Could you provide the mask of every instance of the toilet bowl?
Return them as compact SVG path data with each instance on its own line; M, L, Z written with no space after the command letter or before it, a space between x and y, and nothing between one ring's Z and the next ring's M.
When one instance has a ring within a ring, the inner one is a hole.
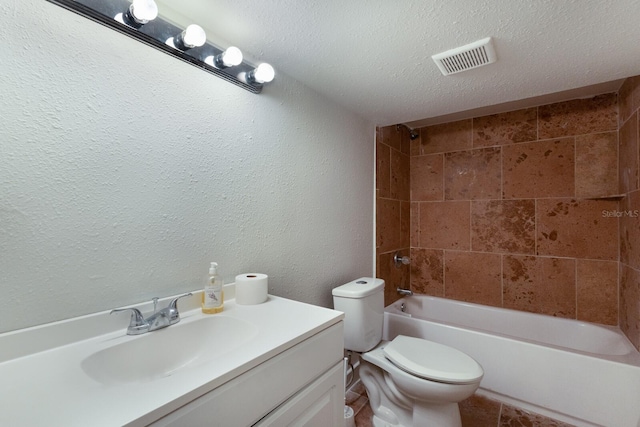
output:
M477 389L483 376L482 367L469 356L459 350L423 339L399 335L391 341L381 341L384 316L384 280L371 278L362 278L333 289L334 309L345 312L344 329L344 349L361 353L360 377L366 389L374 416L373 422L375 427L461 427L458 403L472 395Z
M403 427L418 426L461 427L458 403L472 395L478 388L483 375L483 370L475 360L458 350L422 339L398 335L392 342L383 341L374 349L363 354L360 370L360 377L367 391L374 416L374 426L379 427L385 426Z

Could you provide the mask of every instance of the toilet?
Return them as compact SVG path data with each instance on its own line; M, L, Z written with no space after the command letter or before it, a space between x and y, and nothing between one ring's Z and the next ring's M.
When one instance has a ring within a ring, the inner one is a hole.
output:
M399 335L391 341L382 341L384 317L384 280L375 278L361 278L333 289L334 308L345 313L344 326L344 348L361 354L360 377L366 389L374 415L373 424L377 427L461 427L461 420L457 403L469 397L477 390L484 373L482 367L468 355L456 349L420 338Z

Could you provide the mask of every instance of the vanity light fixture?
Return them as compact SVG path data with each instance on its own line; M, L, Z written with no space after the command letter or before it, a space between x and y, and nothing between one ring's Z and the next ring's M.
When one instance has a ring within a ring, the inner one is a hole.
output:
M267 63L261 63L254 69L247 73L246 79L249 84L257 83L262 84L270 82L274 79L275 75L275 71L271 65Z
M92 20L193 66L255 94L261 93L265 83L273 81L275 74L273 68L268 64L261 64L257 67L244 59L241 51L235 47L222 48L208 41L204 29L194 23L185 29L159 14L157 0L46 0Z
M243 60L243 55L239 48L231 46L222 53L214 56L210 56L205 59L205 63L212 65L219 69L223 69L241 64Z
M122 19L125 24L137 29L158 17L158 8L154 0L133 0L133 1L127 10L122 15Z
M178 50L185 51L197 47L203 46L206 41L206 35L205 31L201 27L196 24L191 24L184 30L179 34L173 38L173 44Z

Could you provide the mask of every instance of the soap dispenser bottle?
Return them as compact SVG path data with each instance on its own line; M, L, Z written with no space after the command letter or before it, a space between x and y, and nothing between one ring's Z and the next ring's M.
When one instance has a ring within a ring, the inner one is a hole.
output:
M202 300L202 312L208 314L215 314L223 311L223 301L224 297L223 292L223 281L218 274L217 270L218 266L216 262L212 262L209 271L209 277L204 289Z

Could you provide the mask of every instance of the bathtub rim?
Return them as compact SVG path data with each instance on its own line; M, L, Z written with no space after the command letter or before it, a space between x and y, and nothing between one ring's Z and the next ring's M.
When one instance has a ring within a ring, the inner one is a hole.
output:
M537 313L526 312L507 308L491 306L458 300L427 295L406 296L386 306L384 310L385 316L385 331L388 314L407 318L414 318L411 314L401 312L399 306L411 299L427 299L439 302L482 309L493 309L513 313L519 315L539 316L563 322L569 322L603 329L617 335L627 348L628 352L624 354L606 354L586 351L573 348L507 334L485 329L432 318L415 316L416 320L442 324L456 329L469 330L481 334L500 337L549 348L560 351L566 351L584 356L605 359L614 362L640 367L640 353L618 326L614 326L565 318L556 317Z

